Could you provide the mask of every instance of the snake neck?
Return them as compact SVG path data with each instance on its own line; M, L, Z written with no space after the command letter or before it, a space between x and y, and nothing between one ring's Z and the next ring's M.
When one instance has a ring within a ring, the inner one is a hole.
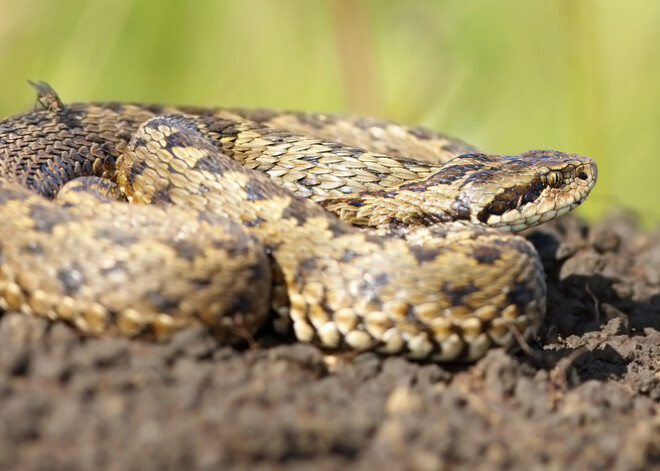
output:
M387 228L413 226L430 226L435 224L458 221L470 221L470 213L453 199L449 198L429 198L429 193L422 194L414 191L398 190L396 191L378 191L361 194L359 198L351 196L336 198L331 198L318 202L326 210L337 215L342 220L358 227Z

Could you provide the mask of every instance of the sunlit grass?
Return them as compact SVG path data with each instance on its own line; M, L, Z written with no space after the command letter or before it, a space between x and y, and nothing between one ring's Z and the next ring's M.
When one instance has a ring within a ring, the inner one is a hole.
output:
M513 153L532 148L553 148L592 155L599 163L599 183L581 213L593 218L622 206L636 210L648 225L660 222L660 191L658 153L660 142L660 2L607 0L473 0L469 1L350 0L320 1L294 0L198 0L191 2L116 0L109 2L97 0L3 0L0 4L0 69L3 75L0 115L5 116L32 106L33 94L24 81L28 78L50 81L65 101L111 99L290 108L368 113L425 125L450 132L495 153Z

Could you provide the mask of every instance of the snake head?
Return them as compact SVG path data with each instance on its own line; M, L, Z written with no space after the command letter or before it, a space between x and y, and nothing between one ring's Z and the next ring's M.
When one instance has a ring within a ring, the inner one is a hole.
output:
M595 184L597 176L597 166L591 158L581 155L548 150L533 150L511 156L496 156L481 154L466 154L451 160L438 172L430 178L439 182L443 192L455 192L455 198L451 206L451 211L472 223L516 231L534 226L562 215L573 209L585 199Z

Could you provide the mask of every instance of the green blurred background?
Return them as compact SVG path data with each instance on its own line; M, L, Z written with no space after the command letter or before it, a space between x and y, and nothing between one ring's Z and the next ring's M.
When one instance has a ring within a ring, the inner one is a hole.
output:
M599 183L580 213L592 220L620 207L631 208L648 226L659 223L660 165L656 156L660 147L660 3L656 0L425 0L178 0L0 0L0 69L4 83L0 96L0 117L32 107L35 93L24 82L28 78L50 82L65 101L131 100L210 105L230 105L289 108L371 114L424 125L458 136L490 152L508 154L535 148L550 148L591 155L599 164Z

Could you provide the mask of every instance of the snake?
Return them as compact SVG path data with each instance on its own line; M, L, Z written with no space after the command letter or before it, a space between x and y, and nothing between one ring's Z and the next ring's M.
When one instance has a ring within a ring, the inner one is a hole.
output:
M184 328L203 324L221 343L238 344L270 324L280 331L290 330L298 341L314 343L326 351L372 351L431 362L474 361L496 347L512 349L536 333L546 312L546 281L540 258L531 243L516 233L562 215L582 202L596 183L597 167L589 156L538 149L504 157L481 152L466 142L429 129L361 116L255 109L213 108L120 102L64 103L46 82L31 83L38 92L34 109L0 120L0 309L67 322L86 335L166 340Z

